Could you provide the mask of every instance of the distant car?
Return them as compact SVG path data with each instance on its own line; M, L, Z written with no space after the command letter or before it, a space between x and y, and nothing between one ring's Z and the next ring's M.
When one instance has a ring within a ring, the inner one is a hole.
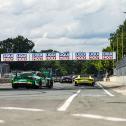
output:
M70 76L63 76L62 78L61 76L60 83L72 83L73 81L72 77Z
M76 77L74 81L75 82L75 86L82 85L82 84L92 86L96 85L95 84L95 79L93 77L86 75L78 75L77 79Z
M77 75L73 75L72 77L73 81L79 76Z

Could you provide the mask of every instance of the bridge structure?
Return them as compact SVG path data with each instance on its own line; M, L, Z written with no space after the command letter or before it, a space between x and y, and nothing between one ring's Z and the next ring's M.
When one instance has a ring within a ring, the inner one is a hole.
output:
M25 61L23 62L28 61L49 61L53 60L51 61L58 60L116 60L116 52L52 52L48 53L7 53L1 54L1 62L14 62L18 61L16 62Z

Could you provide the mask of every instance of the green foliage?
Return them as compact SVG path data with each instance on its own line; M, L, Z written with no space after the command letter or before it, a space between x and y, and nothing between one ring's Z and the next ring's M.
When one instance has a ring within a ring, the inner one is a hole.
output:
M117 61L121 60L122 58L122 56L126 55L126 19L123 24L124 25L120 25L115 32L110 34L110 39L109 37L110 42L110 46L102 50L105 52L110 52L112 51L117 53ZM104 69L106 69L110 75L111 73L112 75L113 68L115 67L116 61L102 61L102 63L104 67ZM122 55L122 51L123 49L123 53ZM123 45L122 43L123 41Z
M0 42L0 53L26 53L31 52L35 44L31 41L26 38L23 37L23 36L19 36L15 38L9 38L5 40L1 41ZM10 63L10 68L13 70L27 70L29 67L29 63L32 67L33 68L36 66L38 66L38 64L34 62L33 63L25 62L10 62L9 65Z
M118 55L117 53L118 57L118 59L119 61L122 57L122 49L124 50L123 53L123 55L126 55L126 19L123 24L124 25L120 25L115 32L110 34L110 39L109 37L110 43L110 47L112 51L118 52ZM123 42L123 49L122 47L122 41Z
M31 52L35 44L31 41L26 38L25 38L22 36L18 36L18 37L11 39L13 38L9 38L5 40L1 41L0 42L0 52L3 53L26 53Z

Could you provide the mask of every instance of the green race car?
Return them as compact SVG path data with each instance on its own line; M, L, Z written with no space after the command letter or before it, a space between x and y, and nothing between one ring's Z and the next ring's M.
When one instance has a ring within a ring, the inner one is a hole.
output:
M80 75L76 77L74 81L75 81L75 86L82 85L83 84L91 86L94 86L95 85L95 81L94 78L93 78L90 76L82 75Z
M51 88L53 87L53 83L46 77L40 72L24 72L20 73L16 74L16 75L12 80L12 88L17 89L19 87L34 88L41 88L43 86L47 86L45 87Z

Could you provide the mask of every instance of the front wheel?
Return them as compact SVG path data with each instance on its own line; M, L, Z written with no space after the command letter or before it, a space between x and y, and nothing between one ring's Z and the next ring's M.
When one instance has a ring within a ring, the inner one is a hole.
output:
M93 81L92 86L95 86L95 82L94 83Z
M53 88L53 81L49 80L48 81L46 87L50 88L49 89Z

